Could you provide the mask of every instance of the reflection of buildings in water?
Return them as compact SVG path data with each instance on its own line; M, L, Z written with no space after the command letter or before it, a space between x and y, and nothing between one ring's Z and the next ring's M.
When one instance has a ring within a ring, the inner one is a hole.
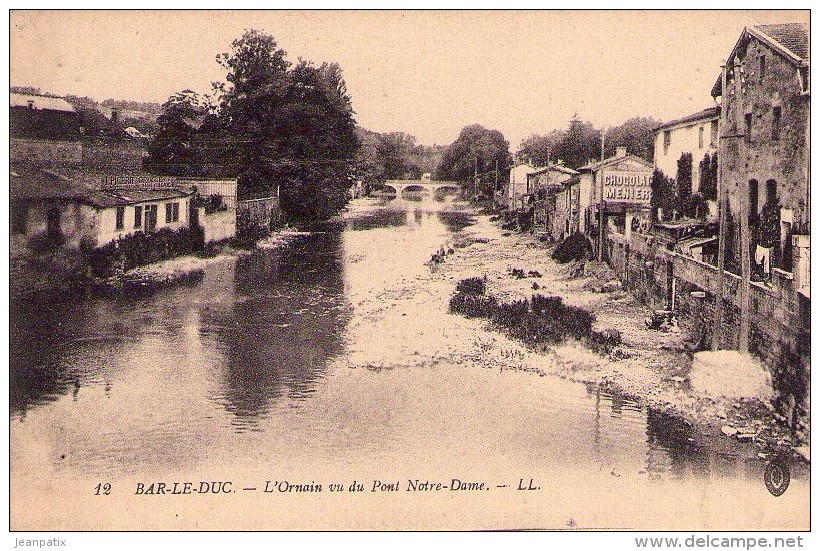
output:
M290 399L299 400L310 396L323 375L329 360L343 351L342 332L347 321L343 279L343 266L340 233L336 231L305 236L281 249L267 250L237 259L234 287L236 299L225 319L203 319L203 323L214 327L215 335L226 355L223 376L224 388L216 400L235 416L234 423L243 428L253 425L268 412L273 401L286 394Z
M16 301L9 306L10 321L9 360L9 388L10 412L24 414L30 407L56 400L70 392L75 401L83 385L103 383L108 391L111 384L110 363L133 338L146 330L139 317L125 302L108 299L83 300L79 297L67 297L64 301L50 300L47 304L36 300Z
M674 478L701 477L708 476L710 472L710 462L708 453L704 448L694 442L695 432L693 427L683 419L649 408L647 414L646 435L648 444L646 462L646 470L651 478L658 478L660 474L669 472Z
M620 469L627 468L637 464L642 464L644 452L639 446L635 446L635 442L640 442L643 430L643 411L638 403L619 393L606 390L595 384L588 384L586 388L588 396L594 395L594 430L593 435L594 447L598 464L613 468L613 472L617 473ZM609 415L605 414L608 407Z

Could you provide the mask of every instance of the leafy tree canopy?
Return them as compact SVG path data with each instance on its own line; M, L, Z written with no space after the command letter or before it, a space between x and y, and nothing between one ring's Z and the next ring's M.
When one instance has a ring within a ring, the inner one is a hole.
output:
M445 150L440 163L436 171L436 177L440 180L457 180L465 182L472 181L477 172L482 183L489 183L494 181L496 165L499 171L499 182L508 179L509 168L511 161L509 143L500 131L487 129L479 124L473 124L462 129L457 139Z

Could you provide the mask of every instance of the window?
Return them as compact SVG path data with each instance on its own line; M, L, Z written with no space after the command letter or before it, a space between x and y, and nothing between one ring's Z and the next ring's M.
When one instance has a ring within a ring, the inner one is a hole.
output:
M18 201L13 201L11 204L11 230L13 234L25 234L27 230L27 217L28 211L27 206L25 203Z
M142 229L142 222L143 206L135 206L134 215L134 229Z
M116 209L116 230L120 230L124 229L125 206L117 206Z
M718 142L718 121L714 119L711 123L711 140L710 144L712 147L716 147Z
M668 131L664 131L663 138L664 155L665 154L667 154L669 147L671 144L671 131L667 130Z
M773 108L772 136L772 140L779 140L780 134L780 128L781 118L782 112L781 107L778 106Z
M800 83L801 89L804 93L809 91L810 86L809 71L809 67L798 67L798 76Z
M765 76L766 68L766 59L765 55L761 55L759 59L759 81L762 83Z
M174 222L179 221L179 202L174 202L172 203L165 203L166 223L170 223Z
M772 205L777 204L777 184L775 180L771 179L766 182L766 202Z
M749 217L750 221L754 221L757 216L759 212L758 189L758 181L754 179L749 181L749 186L748 190L749 196Z
M752 114L748 112L745 116L745 141L749 144L751 141L752 127Z
M699 138L698 136L699 144L698 146L701 150L704 146L704 127L702 126L700 127L699 128Z

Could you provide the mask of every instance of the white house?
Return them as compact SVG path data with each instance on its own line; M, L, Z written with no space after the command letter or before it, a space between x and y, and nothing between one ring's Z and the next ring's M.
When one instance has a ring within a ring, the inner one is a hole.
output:
M539 168L527 163L519 162L510 169L510 180L505 186L502 200L502 204L506 206L509 210L515 210L522 206L522 198L527 192L527 176Z
M189 225L189 218L191 191L155 184L153 188L140 189L130 188L121 189L111 188L102 189L81 180L75 180L57 172L30 165L13 165L10 171L11 251L13 257L23 253L32 241L48 240L74 250L84 244L91 246L102 246L120 237L140 231L148 232L166 228L175 230Z
M699 191L699 165L706 154L712 155L717 151L718 141L718 120L720 116L720 109L717 105L682 118L666 122L655 129L654 166L670 178L676 178L678 161L684 153L691 153L693 158L692 169L692 193Z

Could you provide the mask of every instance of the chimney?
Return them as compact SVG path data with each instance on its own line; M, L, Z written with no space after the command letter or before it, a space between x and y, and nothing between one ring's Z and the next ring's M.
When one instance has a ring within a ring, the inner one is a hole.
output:
M118 121L118 108L116 107L112 107L111 112L111 121L112 125L116 125Z
M624 146L619 146L617 147L616 148L616 157L625 157L627 154L627 148Z
M27 100L28 107L29 109L33 109L34 107L34 100Z

